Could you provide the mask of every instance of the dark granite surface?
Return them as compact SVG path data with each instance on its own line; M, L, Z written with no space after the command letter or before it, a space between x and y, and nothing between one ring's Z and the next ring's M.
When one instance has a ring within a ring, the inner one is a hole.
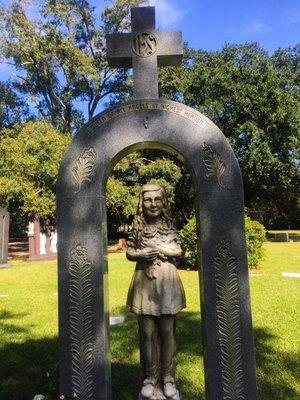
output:
M0 268L4 268L9 266L8 261L8 252L9 232L9 213L6 209L2 208L0 208Z
M58 232L60 351L60 395L69 395L75 392L80 399L110 400L109 327L107 305L106 207L105 202L106 181L114 165L123 157L133 151L144 148L162 149L174 154L186 163L192 175L195 193L196 217L200 227L199 242L201 249L201 293L206 385L206 400L230 399L257 400L249 292L248 272L245 246L242 181L239 166L227 139L211 121L196 111L179 103L158 100L137 100L114 107L97 116L80 130L67 150L60 167L57 192L58 198Z

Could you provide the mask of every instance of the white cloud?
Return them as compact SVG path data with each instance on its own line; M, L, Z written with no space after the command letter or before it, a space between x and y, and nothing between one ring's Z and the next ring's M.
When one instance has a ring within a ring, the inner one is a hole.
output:
M156 11L157 25L160 28L165 28L173 26L179 23L179 22L182 18L184 14L184 11L180 10L175 4L172 4L170 0L150 0L150 5L156 7Z
M254 22L253 22L246 27L246 30L250 33L257 33L262 31L263 29L264 31L264 24L260 21L256 21Z
M290 10L286 10L284 14L285 14L285 19L288 25L292 25L297 24L300 22L300 9L288 9Z
M248 33L253 34L265 32L269 32L273 30L273 28L272 27L267 25L261 21L257 20L252 22L247 26L246 25L245 32Z

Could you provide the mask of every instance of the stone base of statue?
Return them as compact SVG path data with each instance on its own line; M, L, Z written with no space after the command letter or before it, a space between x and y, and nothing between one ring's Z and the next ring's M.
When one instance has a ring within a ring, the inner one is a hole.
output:
M0 264L0 269L9 268L11 267L11 264L10 263L6 263L4 264Z
M144 397L140 392L138 400L180 400L178 389L175 396L171 397L165 397L161 388L160 387L156 387L154 394L151 398L148 398Z

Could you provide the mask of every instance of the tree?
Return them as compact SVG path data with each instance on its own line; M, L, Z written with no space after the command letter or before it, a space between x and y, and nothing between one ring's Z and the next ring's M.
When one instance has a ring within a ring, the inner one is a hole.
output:
M52 216L55 212L56 202L55 188L59 164L62 156L70 140L69 136L60 134L48 121L42 120L16 124L12 129L4 129L0 143L0 203L10 211L13 231L21 227L25 228L29 220L36 211L42 217Z
M284 86L286 90L295 95L299 98L300 94L300 43L292 47L282 48L277 49L272 56L272 60L275 67L280 74L283 79Z
M269 226L282 218L290 221L299 206L299 148L300 114L299 61L300 45L285 49L278 49L271 58L257 43L241 45L226 45L221 52L209 52L185 48L184 63L180 69L164 68L158 72L161 96L184 102L210 117L220 128L228 138L239 160L243 172L246 204L250 215ZM94 116L99 105L106 101L110 104L128 97L131 92L131 80L125 69L117 71L109 69L106 59L105 37L107 33L127 30L129 26L129 10L132 5L147 4L147 0L116 0L107 6L99 19L88 0L40 0L36 7L38 14L36 19L29 17L26 8L26 0L13 0L11 7L0 9L2 18L1 26L0 47L3 62L11 63L15 68L16 79L12 87L35 104L39 116L47 119L62 131L75 130L83 121L86 115L89 120ZM182 171L178 183L182 186L175 192L175 204L183 204L180 223L191 217L193 202L183 200L192 198L189 175ZM111 203L122 221L132 204L122 208L120 203ZM23 112L20 104L8 115L10 119ZM11 104L19 101L16 96L7 101ZM129 168L126 173L131 174L133 170ZM114 193L111 185L109 193ZM121 208L127 211L122 215Z
M63 130L75 129L84 122L83 104L89 120L93 117L98 106L103 99L126 90L126 82L127 74L125 70L118 71L109 69L106 58L105 35L109 32L128 29L128 18L130 6L138 5L144 1L138 0L117 0L104 10L100 25L95 14L95 8L91 6L87 0L46 0L38 2L37 6L38 16L35 20L26 13L26 0L14 0L9 7L0 9L2 23L0 27L2 32L0 39L1 53L3 61L12 65L16 68L16 74L17 79L14 83L16 88L33 102L40 116L47 118L56 126ZM80 109L76 102L81 104Z
M55 213L56 207L55 196L56 182L59 164L63 154L72 137L61 133L48 122L44 120L16 124L12 129L4 129L0 143L0 152L2 156L0 160L0 203L10 211L13 231L18 233L26 228L29 220L36 211L43 218L52 217ZM179 208L176 199L175 186L177 192L182 178L183 170L182 164L173 157L161 151L145 150L132 153L122 159L115 167L107 184L108 227L110 236L115 236L118 227L122 224L130 224L136 210L138 197L141 185L148 182L155 182L161 184L166 188L167 194L173 208Z
M29 116L29 111L28 106L22 98L13 90L12 85L8 82L0 82L0 129L13 126L16 122L20 122L25 118Z
M245 193L245 201L249 214L269 226L281 218L290 218L299 196L299 172L296 162L299 158L300 116L299 81L297 81L297 66L299 62L299 51L281 51L272 58L256 43L241 45L226 45L221 52L190 51L181 83L177 88L177 92L181 93L185 103L197 109L212 119L228 138L239 160L243 173ZM281 65L287 65L284 72Z

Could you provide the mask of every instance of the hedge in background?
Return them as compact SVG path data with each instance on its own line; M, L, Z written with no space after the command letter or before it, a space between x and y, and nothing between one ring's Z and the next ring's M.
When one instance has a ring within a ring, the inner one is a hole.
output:
M257 267L259 263L262 259L264 255L264 250L262 247L263 242L266 240L266 231L263 225L256 221L252 220L248 217L245 217L246 242L247 246L248 265L250 269ZM195 217L192 217L183 228L179 231L179 235L181 239L182 243L183 250L185 258L188 262L190 267L197 268L197 238L196 221Z
M179 232L179 236L181 240L182 244L183 254L190 267L197 269L197 232L196 221L195 217L192 217L184 226Z
M263 242L266 240L266 231L263 225L257 221L249 219L251 217L245 217L245 228L246 238L247 250L248 262L249 268L256 268L261 260L263 259L264 254L264 250L262 247Z

